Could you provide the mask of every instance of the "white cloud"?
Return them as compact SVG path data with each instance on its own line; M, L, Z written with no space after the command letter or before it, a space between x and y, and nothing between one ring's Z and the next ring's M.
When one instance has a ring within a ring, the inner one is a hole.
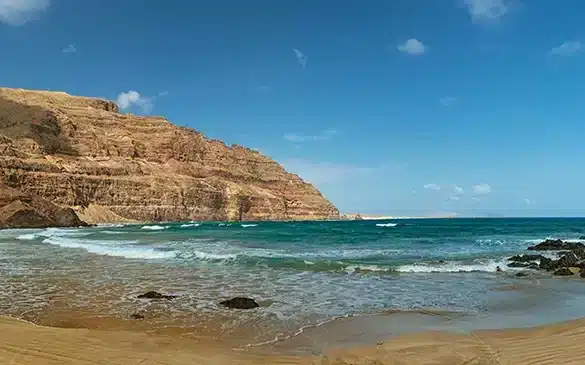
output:
M397 48L400 52L406 53L410 55L420 55L425 53L427 49L427 48L421 41L412 38L407 40L403 43L398 45Z
M379 167L363 167L350 165L327 163L329 162L314 162L301 159L291 159L283 161L283 164L287 171L298 174L302 178L307 181L317 185L331 183L337 183L341 181L363 176L365 176L379 170Z
M61 50L62 53L76 53L77 51L77 49L75 45L73 44L69 44L69 45Z
M453 188L453 192L456 194L462 194L464 193L464 189L459 186L455 185Z
M466 6L472 21L477 23L484 22L496 21L503 16L510 12L512 5L512 0L463 0L463 4Z
M460 196L456 195L452 195L448 198L451 200L458 201L461 199Z
M284 134L284 138L290 142L299 143L310 141L316 141L330 139L333 135L337 134L337 130L326 130L316 135L308 135L288 134Z
M523 200L524 204L529 205L533 204L532 203L532 201L530 199L526 198L524 199Z
M574 55L582 50L583 46L581 42L577 41L566 41L560 45L551 49L548 53L554 56L569 56Z
M120 93L117 98L117 103L121 109L127 109L133 106L137 106L141 108L145 113L149 113L153 107L152 98L144 97L140 95L137 91L131 90L127 92Z
M296 48L291 49L294 53L297 59L297 60L302 68L306 68L307 66L308 61L308 57L300 50Z
M456 97L446 96L439 99L439 101L440 105L446 107L453 105L457 100L457 98Z
M431 183L423 186L423 188L429 190L440 191L441 189L442 188L438 185L433 183Z
M0 0L0 22L16 26L23 25L37 18L41 12L45 11L50 6L50 0Z
M477 195L486 195L491 193L492 191L492 189L490 185L486 184L480 184L473 186L473 192Z

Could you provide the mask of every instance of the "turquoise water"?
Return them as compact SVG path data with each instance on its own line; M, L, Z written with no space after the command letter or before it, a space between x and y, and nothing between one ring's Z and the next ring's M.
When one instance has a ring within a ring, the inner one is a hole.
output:
M341 316L392 309L436 309L482 315L529 305L511 300L509 291L498 291L493 288L519 283L512 270L506 268L506 258L524 251L530 245L550 237L576 240L585 233L585 219L429 219L412 220L329 222L249 222L243 223L197 222L148 225L114 225L75 229L17 230L0 231L0 290L6 294L0 301L0 313L13 315L42 309L56 295L65 295L71 308L91 308L95 303L95 293L112 285L118 288L101 300L99 310L105 314L125 317L139 309L149 309L153 306L169 315L161 319L167 325L184 325L193 313L217 313L225 310L217 306L218 300L237 295L252 296L263 305L259 310L234 315L234 326L250 320L267 330L257 340L270 339L278 328L298 328ZM163 304L152 304L134 299L137 294L150 289L180 295L176 301ZM584 291L585 283L577 282L562 292L567 303ZM566 314L568 318L579 316L581 308L573 306ZM539 300L534 310L550 310L546 300ZM498 265L507 272L496 273Z

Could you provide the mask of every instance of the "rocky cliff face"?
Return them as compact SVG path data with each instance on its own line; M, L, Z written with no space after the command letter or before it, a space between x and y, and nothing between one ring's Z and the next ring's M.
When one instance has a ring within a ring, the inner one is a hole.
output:
M120 113L116 104L104 100L71 96L66 93L0 88L0 181L13 188L42 197L60 206L73 208L90 223L128 219L143 221L187 220L234 220L330 219L338 217L338 210L315 188L296 175L288 173L279 164L255 151L236 145L229 147L220 141L210 140L194 130L175 126L162 117L142 117Z

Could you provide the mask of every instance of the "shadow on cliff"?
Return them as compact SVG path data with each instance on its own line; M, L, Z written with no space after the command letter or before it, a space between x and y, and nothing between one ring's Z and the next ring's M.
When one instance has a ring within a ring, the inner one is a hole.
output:
M48 154L57 154L78 155L77 151L73 148L68 139L68 137L55 113L49 109L38 106L27 105L15 102L11 100L0 98L0 134L16 141L26 138L32 139L39 147L41 151L29 151L34 152Z

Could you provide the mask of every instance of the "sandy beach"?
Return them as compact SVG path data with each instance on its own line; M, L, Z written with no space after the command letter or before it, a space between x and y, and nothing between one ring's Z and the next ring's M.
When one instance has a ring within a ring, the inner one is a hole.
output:
M180 335L160 334L149 331L73 329L44 327L13 319L2 317L0 321L0 362L4 364L33 365L68 364L129 364L136 365L191 364L349 364L358 365L375 364L379 365L418 364L450 365L455 364L511 364L515 365L585 364L585 349L582 345L585 340L585 319L528 329L477 331L466 334L439 332L427 332L401 336L366 347L349 349L334 349L325 355L297 357L260 356L231 350L211 340L184 339Z

